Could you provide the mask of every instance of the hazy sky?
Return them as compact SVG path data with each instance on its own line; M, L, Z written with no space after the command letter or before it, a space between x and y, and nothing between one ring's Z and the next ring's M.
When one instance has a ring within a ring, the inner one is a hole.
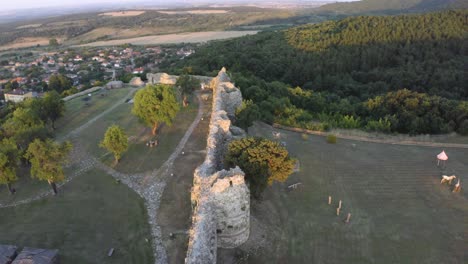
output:
M2 9L10 9L8 10L31 8L43 7L56 6L71 6L92 4L105 3L110 3L117 4L137 2L148 2L157 4L160 3L181 2L185 2L190 3L190 0L170 0L172 1L164 0L151 0L153 1L145 0L84 0L0 0ZM222 0L218 1L213 1L205 0L204 2L222 3ZM302 0L303 2L308 1L312 2L317 1L324 1L322 0ZM254 3L257 1L255 0L250 1L250 3ZM337 1L347 1L345 0L334 0ZM261 0L257 2L264 2L265 0L261 1ZM197 2L201 2L203 1L198 0Z

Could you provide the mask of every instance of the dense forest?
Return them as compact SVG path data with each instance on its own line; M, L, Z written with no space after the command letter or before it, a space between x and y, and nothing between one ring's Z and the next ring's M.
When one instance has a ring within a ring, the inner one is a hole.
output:
M241 89L246 100L244 107L239 113L239 122L246 126L255 118L316 129L326 129L331 127L360 128L371 130L417 134L422 133L445 133L453 131L468 134L468 78L466 74L468 11L463 10L414 15L375 17L363 16L299 27L283 31L262 33L227 41L214 42L199 48L194 55L167 70L180 73L182 69L197 74L212 75L222 67L226 66ZM372 106L374 102L380 100L391 103L378 105L378 109Z
M316 12L331 12L347 14L378 13L391 13L412 12L433 11L441 9L458 8L468 8L468 3L464 0L361 0L361 1L338 3L328 4L321 7Z

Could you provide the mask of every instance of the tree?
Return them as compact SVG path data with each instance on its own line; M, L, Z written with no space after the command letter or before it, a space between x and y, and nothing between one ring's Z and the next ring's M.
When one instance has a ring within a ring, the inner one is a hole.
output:
M123 129L116 125L111 125L107 130L104 136L104 139L100 142L99 146L108 150L108 151L113 153L115 158L115 163L116 165L119 161L123 152L125 152L128 148L128 138Z
M57 190L56 183L64 180L64 175L63 166L67 161L68 155L72 148L71 142L65 142L60 144L49 139L43 141L39 139L35 139L29 146L24 156L31 164L31 176L40 180L48 181L53 190L54 194L57 194Z
M257 105L252 102L252 100L243 100L241 107L238 107L240 108L236 110L236 125L244 129L246 129L252 125L254 121L260 120L261 118L261 111Z
M17 180L16 169L19 159L19 152L16 144L13 139L4 138L0 143L0 184L5 184L12 195L14 194L14 190L10 185Z
M31 141L37 138L47 138L47 131L37 112L29 107L19 107L14 111L12 116L6 120L2 127L4 134L4 136L13 138L21 150L25 150Z
M72 86L72 84L68 78L61 74L55 74L51 76L50 75L48 88L51 90L55 90L60 93L71 88Z
M225 160L225 166L230 167L239 166L246 174L246 179L249 184L250 189L255 198L259 198L266 187L276 181L280 182L284 182L293 171L295 164L295 160L290 157L288 151L277 142L271 141L263 138L255 137L250 137L232 141L229 145Z
M53 90L52 91L45 93L45 94L41 101L42 103L42 107L44 115L46 119L51 121L52 127L55 131L55 121L59 118L63 116L65 112L65 103L61 98L57 91Z
M187 99L187 95L191 93L196 89L200 88L200 81L194 77L186 74L180 76L177 80L176 85L178 87L180 87L183 98L183 105L185 108L188 104Z
M49 40L49 45L52 46L58 46L59 44L57 40L58 39L53 38Z
M180 109L179 105L177 101L173 87L165 85L149 85L137 92L134 98L134 105L132 111L132 113L139 117L143 122L152 127L152 134L156 136L158 125L163 122L170 125Z

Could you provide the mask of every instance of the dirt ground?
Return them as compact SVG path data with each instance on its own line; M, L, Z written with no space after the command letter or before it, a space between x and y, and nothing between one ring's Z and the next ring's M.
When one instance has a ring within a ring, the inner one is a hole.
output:
M32 38L20 38L15 40L14 42L3 45L0 46L0 51L2 50L17 49L22 48L33 47L39 45L44 46L49 45L49 38L41 38L43 37L36 38L30 37Z
M122 11L118 12L109 12L98 14L101 16L107 16L118 17L122 17L137 16L145 13L147 11Z
M158 215L158 223L161 227L162 235L168 258L168 263L184 263L188 242L188 236L187 232L191 224L191 210L190 193L193 182L193 173L196 167L202 163L206 155L206 139L208 131L210 108L211 99L204 104L204 115L203 119L195 129L184 150L184 155L179 156L174 163L174 175L168 181L161 199ZM173 237L169 236L172 232Z
M468 181L468 149L445 148L450 160L445 167L437 167L435 157L442 149L430 147L390 145L338 139L337 144L327 144L324 137L311 136L305 141L299 133L278 130L290 153L300 161L300 171L292 175L286 183L273 185L266 190L262 200L251 202L251 235L248 242L237 249L218 249L218 263L454 263L466 263L468 204L468 193L462 189L460 193L452 193L453 186L440 185L441 175L458 175L462 183ZM265 125L256 125L249 130L249 134L272 138L272 128ZM340 216L335 215L339 200L343 201ZM302 183L293 191L287 187L295 183ZM352 220L347 224L343 221L350 212ZM332 205L328 205L328 195L332 196Z
M135 45L149 45L166 44L189 43L194 43L205 42L213 40L227 39L256 34L259 31L207 31L203 32L199 32L183 33L175 34L157 35L133 38L122 39L103 41L99 41L81 45L79 45L80 47L85 46L97 47L100 46L109 46L122 45L128 43Z
M159 13L168 14L224 14L230 12L227 10L190 10L188 11L158 11Z

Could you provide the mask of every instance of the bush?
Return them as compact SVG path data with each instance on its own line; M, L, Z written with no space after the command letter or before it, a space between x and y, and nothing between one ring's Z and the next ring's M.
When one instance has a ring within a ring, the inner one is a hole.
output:
M227 168L232 168L238 165L245 173L245 178L248 183L252 195L256 198L260 198L262 193L266 187L274 182L285 182L293 171L296 161L290 157L288 151L277 142L271 141L263 138L253 137L232 141L229 145L227 153L225 157L225 164Z
M309 137L309 135L304 133L303 134L302 132L301 137L304 141L307 141Z
M337 139L336 135L330 134L328 136L327 134L326 141L331 144L336 144L337 140Z
M374 131L387 133L391 132L391 121L387 118L389 117L385 117L385 119L380 118L378 121L374 120L370 120L365 127L366 130L369 131L374 132Z

